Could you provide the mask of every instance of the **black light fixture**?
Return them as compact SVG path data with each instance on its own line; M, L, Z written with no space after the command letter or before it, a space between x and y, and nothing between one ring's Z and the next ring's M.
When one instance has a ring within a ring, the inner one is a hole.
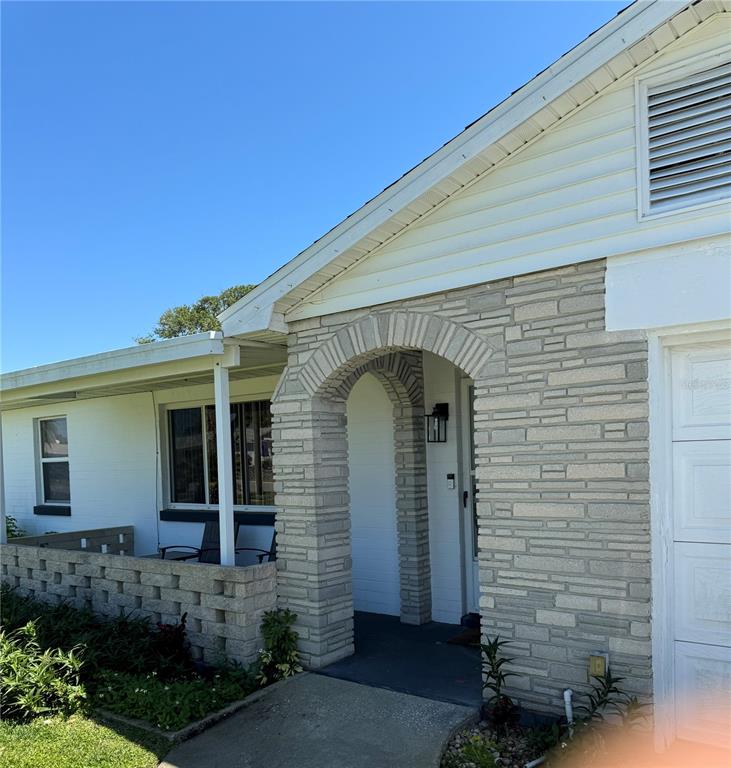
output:
M448 403L436 403L433 408L432 413L425 416L427 442L432 443L442 443L447 441L447 423L449 416L449 410Z

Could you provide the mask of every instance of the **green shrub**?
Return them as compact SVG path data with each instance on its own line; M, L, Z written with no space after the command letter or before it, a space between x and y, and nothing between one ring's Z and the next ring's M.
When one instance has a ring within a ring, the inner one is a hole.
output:
M68 651L43 649L38 644L35 624L31 621L21 628L10 634L0 630L0 700L4 719L18 721L28 721L40 715L57 714L70 714L78 710L84 702L86 694L80 682L81 661L75 648Z
M9 632L33 620L37 631L37 641L42 648L68 650L81 646L85 648L82 674L85 681L91 685L102 670L113 670L136 674L144 674L154 671L163 679L173 679L190 674L194 667L185 636L185 616L179 625L151 625L147 619L123 615L113 619L104 619L87 609L79 609L67 604L52 605L27 597L20 596L15 590L3 586L0 596L0 624Z
M27 532L18 525L16 518L10 515L6 515L6 534L8 539L16 538L26 536Z
M261 630L265 648L259 653L257 678L261 685L266 685L280 679L291 676L303 670L299 663L299 654L297 648L298 634L292 627L297 617L292 611L282 609L267 612L263 615Z
M258 687L301 671L297 649L298 636L292 627L297 616L289 611L272 611L265 614L262 623L264 647L257 662L247 669L229 663L212 671L199 671L192 660L186 636L185 614L179 624L152 626L146 619L123 616L113 619L102 619L89 610L76 608L67 604L51 605L18 594L13 590L3 586L0 605L2 626L8 631L15 631L31 622L38 651L44 650L48 658L77 660L79 648L83 649L83 665L76 665L75 674L81 677L95 705L119 714L148 721L165 729L176 729L249 694Z
M133 675L116 672L102 673L98 679L94 702L99 707L128 717L145 720L163 729L176 730L251 693L257 687L253 677L243 668L231 665L219 668L209 679L197 677L188 680L164 681L154 674L142 675Z

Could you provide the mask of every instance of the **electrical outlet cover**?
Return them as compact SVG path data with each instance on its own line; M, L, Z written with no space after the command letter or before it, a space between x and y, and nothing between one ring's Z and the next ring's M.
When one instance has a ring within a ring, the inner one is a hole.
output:
M607 661L605 655L597 655L589 655L589 673L590 677L604 676L607 671Z

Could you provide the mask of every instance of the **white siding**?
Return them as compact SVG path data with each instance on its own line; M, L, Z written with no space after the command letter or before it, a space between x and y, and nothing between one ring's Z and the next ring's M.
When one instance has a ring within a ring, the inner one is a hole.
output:
M135 526L136 553L141 554L155 552L157 545L156 518L156 444L153 401L150 394L146 393L43 406L7 412L2 415L3 451L7 513L15 517L21 527L31 534L39 534L51 530L60 532L130 524ZM35 419L55 415L66 415L68 426L71 517L33 515L33 506L38 503L36 495L36 460L34 438Z
M400 615L399 567L396 505L393 404L380 383L372 375L366 374L354 386L347 403L349 468L349 484L351 515L353 600L355 610L394 615Z
M151 554L159 545L187 544L196 545L201 542L203 524L158 522L158 512L166 503L166 484L158 459L158 441L165 443L164 410L167 405L199 404L213 401L212 385L170 389L157 392L106 397L7 411L2 414L2 430L6 509L30 535L53 530L59 532L120 525L135 525L136 554ZM33 508L37 503L34 425L37 418L64 414L68 420L71 509L71 517L33 515ZM270 399L277 377L231 381L231 399ZM258 542L246 545L259 546Z
M610 256L730 232L729 205L723 204L646 220L638 221L635 134L635 87L633 78L626 78L609 87L601 96L475 183L331 283L287 317L302 318L426 294L551 267ZM665 52L639 71L642 75L728 45L731 26L726 16L716 16L669 47Z

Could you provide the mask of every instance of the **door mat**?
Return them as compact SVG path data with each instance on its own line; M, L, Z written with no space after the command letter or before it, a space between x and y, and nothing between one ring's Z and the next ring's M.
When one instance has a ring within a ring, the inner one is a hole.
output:
M453 637L448 639L446 643L474 647L479 647L480 643L480 630L478 626L473 628L466 628L462 631Z

